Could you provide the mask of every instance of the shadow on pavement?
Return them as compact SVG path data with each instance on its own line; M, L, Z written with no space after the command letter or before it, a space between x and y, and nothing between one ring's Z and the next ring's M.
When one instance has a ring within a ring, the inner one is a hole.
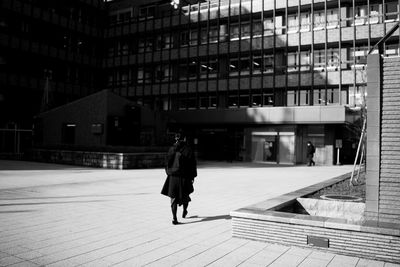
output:
M220 215L216 216L203 217L195 216L190 216L186 218L189 219L195 219L199 218L201 220L190 222L181 222L181 224L188 224L204 222L208 221L221 220L230 220L231 218L231 216L229 215Z
M0 160L0 171L4 170L88 170L93 169L95 168L85 167L83 166L65 165L49 163L37 162L24 161Z
M102 194L84 195L77 195L63 196L35 197L20 197L12 198L8 197L4 198L0 197L0 201L7 200L33 200L44 199L42 200L51 199L65 199L82 198L101 197L107 197L124 196L128 196L147 195L151 193L125 193L123 194L108 194L100 195ZM1 193L1 189L0 191Z
M23 213L34 212L37 210L16 210L14 211L0 211L0 214L15 213Z
M14 203L0 204L0 207L12 206L16 206L33 205L41 205L58 204L66 204L79 203L83 203L100 202L108 202L104 200L90 200L88 201L68 201L50 202L42 202L24 203Z

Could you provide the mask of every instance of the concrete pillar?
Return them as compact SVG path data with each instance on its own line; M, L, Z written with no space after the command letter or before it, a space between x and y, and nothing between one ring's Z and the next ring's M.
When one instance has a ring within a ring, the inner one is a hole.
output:
M370 219L377 219L379 208L379 195L380 163L380 143L381 131L380 133L381 113L382 71L382 60L381 55L377 54L368 55L367 62L368 66L367 71L368 82L367 91L367 105L368 109L367 120L367 153L366 162L367 166L366 181L366 217Z

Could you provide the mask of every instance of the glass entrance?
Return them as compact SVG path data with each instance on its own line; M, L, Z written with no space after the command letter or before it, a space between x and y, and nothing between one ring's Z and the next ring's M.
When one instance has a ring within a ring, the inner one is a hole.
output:
M264 143L263 160L263 161L268 162L275 162L277 161L276 136L267 136L265 139Z

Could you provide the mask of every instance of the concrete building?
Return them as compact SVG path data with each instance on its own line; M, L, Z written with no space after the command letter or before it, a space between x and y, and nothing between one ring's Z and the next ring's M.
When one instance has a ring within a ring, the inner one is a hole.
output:
M95 92L103 87L100 78L101 68L103 32L104 28L103 19L105 15L103 1L99 0L64 0L60 1L40 0L6 0L0 2L0 128L8 128L10 124L17 128L31 129L33 116L50 108L64 104Z
M201 158L254 161L287 164L303 163L306 159L305 151L306 141L312 141L316 146L316 164L337 164L337 148L340 147L340 163L353 161L358 137L356 120L365 102L366 86L366 53L393 25L398 18L398 1L346 0L238 0L182 1L176 10L167 0L66 1L56 8L51 1L2 1L1 6L2 17L1 28L2 39L0 56L2 64L16 67L0 71L1 101L6 104L4 110L21 110L19 88L26 88L29 96L23 98L26 105L36 103L27 114L31 116L40 110L38 103L50 103L46 92L52 92L55 105L63 104L93 92L108 89L134 103L164 114L168 118L166 122L171 131L182 128L190 132ZM384 52L386 56L398 55L398 36L385 42ZM14 16L28 22L29 32L10 30ZM20 53L27 56L29 64L22 64ZM47 29L46 34L33 32L40 27ZM23 66L24 72L15 66ZM8 115L2 120L7 123Z
M105 38L106 56L104 63L107 75L107 87L142 104L168 113L174 120L176 126L188 129L196 139L200 154L207 158L220 159L230 157L237 159L294 164L305 161L305 143L310 140L317 146L316 159L319 164L331 164L336 162L336 148L342 146L342 155L340 161L348 162L354 152L356 137L348 129L353 122L354 114L350 111L364 106L366 78L366 55L370 47L389 30L398 18L398 1L392 1L266 0L262 1L240 0L182 1L178 9L173 9L168 1L132 1L116 0L107 2L109 20ZM385 56L398 55L398 37L385 43Z

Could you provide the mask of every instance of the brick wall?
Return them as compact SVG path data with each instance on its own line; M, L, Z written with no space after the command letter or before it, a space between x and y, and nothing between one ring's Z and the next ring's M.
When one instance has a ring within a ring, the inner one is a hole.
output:
M400 222L400 57L383 58L383 77L381 115L381 148L379 192L379 216L380 220L395 222Z

